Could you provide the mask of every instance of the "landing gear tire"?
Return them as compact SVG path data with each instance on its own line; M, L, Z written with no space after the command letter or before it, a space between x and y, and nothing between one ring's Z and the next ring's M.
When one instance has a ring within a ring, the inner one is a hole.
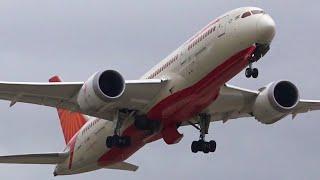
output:
M252 68L247 68L245 71L245 75L247 78L254 77L252 78L257 78L259 73L258 69L256 68L250 69Z
M193 153L202 152L206 154L210 152L215 152L216 148L216 142L212 140L212 141L207 142L203 140L198 140L200 141L193 141L191 146L191 150Z
M209 148L210 152L215 152L216 148L216 142L212 140L210 141L209 142Z
M109 148L116 147L120 148L127 147L131 145L131 138L128 136L122 136L115 135L107 137L106 142L106 146Z
M199 150L199 148L198 141L193 141L191 145L191 150L193 153L197 153Z
M202 146L202 152L206 154L207 154L211 151L210 150L208 146L208 142L203 141L203 146L202 144L203 148Z
M252 74L251 74L253 78L257 78L259 73L258 69L257 68L253 68L252 70Z
M252 70L249 68L248 67L245 71L245 76L248 78L250 78L252 74Z

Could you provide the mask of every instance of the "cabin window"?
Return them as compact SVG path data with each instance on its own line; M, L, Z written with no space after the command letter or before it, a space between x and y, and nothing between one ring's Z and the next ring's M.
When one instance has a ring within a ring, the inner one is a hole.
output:
M240 18L240 15L239 15L235 17L235 21L236 20Z
M252 14L248 11L249 12L245 12L241 17L241 18L245 18L251 15Z

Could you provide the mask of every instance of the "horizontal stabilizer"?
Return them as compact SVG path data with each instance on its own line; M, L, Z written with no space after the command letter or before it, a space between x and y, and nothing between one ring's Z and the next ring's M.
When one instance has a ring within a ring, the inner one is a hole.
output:
M0 163L20 164L57 164L62 162L68 157L69 153L68 152L66 153L55 153L37 154L30 154L14 155L4 156L0 156Z
M136 171L139 167L135 165L125 162L118 162L120 163L116 163L112 165L105 167L107 169L121 170L130 171Z

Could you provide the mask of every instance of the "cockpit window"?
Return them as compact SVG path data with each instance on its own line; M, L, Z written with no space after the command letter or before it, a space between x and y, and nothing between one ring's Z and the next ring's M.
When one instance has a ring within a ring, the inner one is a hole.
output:
M261 10L252 10L251 13L254 14L263 14L265 12Z
M241 18L245 18L251 15L252 14L248 11L249 12L245 12L241 17Z

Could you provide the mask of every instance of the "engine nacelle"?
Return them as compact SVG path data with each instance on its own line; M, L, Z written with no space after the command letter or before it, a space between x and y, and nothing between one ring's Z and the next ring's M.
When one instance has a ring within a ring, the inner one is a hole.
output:
M299 92L296 86L292 83L288 81L277 81L279 82L274 82L270 84L265 88L261 91L257 97L253 106L253 114L258 121L265 124L270 124L274 123L278 121L287 115L295 108L299 101Z
M91 111L97 111L108 103L110 103L114 100L120 97L123 93L125 89L125 81L121 74L114 70L108 70L104 71L98 72L91 76L83 85L77 96L77 102L82 110Z

